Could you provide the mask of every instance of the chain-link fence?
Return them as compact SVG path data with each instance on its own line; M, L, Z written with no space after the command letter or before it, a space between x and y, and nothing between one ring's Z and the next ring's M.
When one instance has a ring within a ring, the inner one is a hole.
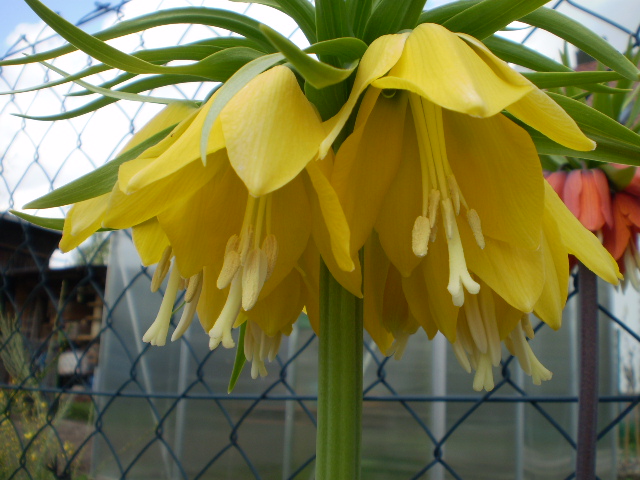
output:
M211 353L197 324L179 341L160 349L141 342L142 334L154 319L163 292L149 293L151 270L140 266L127 232L104 234L85 243L78 251L63 255L56 248L60 235L23 223L4 212L0 217L0 479L79 479L313 478L316 400L317 341L308 325L300 320L264 379L252 381L245 372L231 395L226 392L234 354L221 348ZM492 393L472 394L470 377L459 368L445 341L418 334L411 339L401 363L383 357L368 339L364 347L363 478L500 479L568 479L574 476L577 427L577 382L576 287L567 306L565 324L559 333L538 324L534 350L554 375L553 381L534 387L505 353ZM14 209L110 160L131 134L157 111L157 105L117 102L98 111L53 123L21 119L11 113L39 116L80 110L94 97L68 96L82 88L67 83L50 89L0 97L0 207ZM601 288L600 391L598 450L598 478L640 478L640 469L633 469L640 462L639 371L636 367L640 341L637 324L638 299ZM157 9L206 5L246 12L302 43L304 39L289 19L264 6L220 1L210 2L127 0L97 6L78 22L90 31ZM229 33L204 26L175 25L128 36L114 43L128 52L182 44ZM559 0L553 7L608 27L607 36L618 48L640 43L640 30L634 30L615 11L588 10L585 1ZM49 49L63 43L49 28L40 25L24 26L22 35L15 36L4 58ZM59 78L38 64L21 67L6 67L0 71L0 91L23 89ZM202 99L211 87L195 81L154 90L155 95ZM55 66L71 73L93 65L87 56L76 52L56 60ZM120 81L119 73L103 72L87 78L92 84ZM541 32L514 32L532 46Z

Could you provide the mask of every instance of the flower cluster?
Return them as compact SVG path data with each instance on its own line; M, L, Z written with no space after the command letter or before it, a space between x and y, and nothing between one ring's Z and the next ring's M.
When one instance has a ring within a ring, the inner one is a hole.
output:
M577 151L595 148L563 109L476 39L435 24L421 24L411 32L382 36L371 43L361 60L348 99L337 114L324 122L300 88L297 77L287 66L276 66L255 77L226 104L209 132L204 164L199 149L204 122L217 94L198 109L180 103L170 105L136 135L127 149L177 122L169 136L119 168L118 180L110 193L73 205L65 223L61 249L73 249L98 228L133 228L133 240L145 265L157 264L151 288L156 290L168 276L163 304L143 340L157 346L166 343L175 298L185 289L185 307L171 340L181 336L197 313L213 347L235 347L232 329L246 322L244 350L254 377L266 374L265 363L276 355L282 334L287 335L303 308L318 332L320 258L345 289L364 299L364 325L383 353L401 358L409 336L422 327L431 339L439 332L449 340L463 368L475 372L473 386L477 390L494 388L492 369L500 363L503 343L537 384L551 376L535 357L526 337L534 338L529 317L532 312L553 328L559 329L568 286L568 254L574 255L605 280L617 284L618 267L595 237L581 226L543 178L535 146L526 131L503 114L503 110L558 143ZM351 117L356 124L334 154L332 148Z
M640 254L638 250L638 235L640 231L640 173L636 168L630 182L622 188L618 188L610 182L605 171L599 168L584 168L567 171L545 172L545 177L570 210L586 228L595 233L618 264L620 269L625 275L624 287L630 283L636 290L640 291ZM633 167L617 166L621 169Z

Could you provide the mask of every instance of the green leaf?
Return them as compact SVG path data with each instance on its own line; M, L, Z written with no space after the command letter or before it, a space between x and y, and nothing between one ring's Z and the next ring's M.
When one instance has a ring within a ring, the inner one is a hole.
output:
M600 140L596 149L588 152L581 152L570 149L554 142L535 130L525 127L528 131L536 147L539 154L548 155L560 155L599 161L602 162L618 163L637 166L640 166L640 148L634 146L605 139ZM596 139L591 134L590 137Z
M540 53L533 50L526 46L501 37L496 35L484 38L483 42L498 57L507 62L517 64L529 69L539 72L574 72L571 68L559 63Z
M443 23L445 27L454 32L463 32L471 35L479 39L483 39L502 29L512 22L519 19L547 3L547 0L485 0L462 11Z
M28 203L24 208L31 209L44 209L73 204L102 195L111 191L117 180L119 166L125 162L137 158L146 150L155 145L168 135L174 129L175 125L165 129L118 156L101 167L43 196Z
M9 212L18 217L28 222L41 227L52 230L62 231L64 226L64 218L52 218L40 217L28 214L14 210L9 210Z
M142 16L135 19L122 21L115 25L96 34L94 38L105 41L160 26L172 24L196 24L222 28L240 34L254 44L244 45L254 48L257 44L264 52L272 52L273 48L270 44L262 35L258 28L259 22L243 15L226 10L201 7L184 7L186 8L169 9ZM1 61L0 66L11 65L19 65L49 60L77 50L79 49L73 45L67 45L48 51L35 54L28 57L23 57Z
M357 65L357 61L353 63L351 67L344 69L337 68L314 59L308 55L288 39L266 25L260 27L263 33L271 42L287 59L304 78L308 82L317 88L323 88L341 82L350 76Z
M368 19L371 15L373 4L373 0L352 0L347 3L349 21L351 24L351 28L356 38L364 39L364 33Z
M315 15L315 8L308 0L230 0L234 2L249 3L255 3L268 6L278 10L286 14L293 19L310 43L315 43L317 40L316 36Z
M585 134L597 142L606 141L628 145L640 149L640 136L606 115L598 111L583 103L561 95L552 93L547 94L566 111L576 122ZM635 161L640 162L640 157Z
M578 22L553 9L541 8L519 19L525 23L543 29L569 42L594 58L632 81L638 80L639 71L625 56L616 50L606 41Z
M418 24L427 23L435 23L443 25L448 20L467 9L468 9L478 4L482 0L466 0L464 1L459 1L451 3L432 9L422 12L418 20Z
M636 171L635 167L622 168L617 168L609 164L605 164L598 167L604 170L610 182L613 184L617 191L621 191L625 189L632 181Z
M347 62L359 59L364 55L368 46L363 41L353 37L344 37L316 43L302 50L306 53L316 54L320 56L327 55L333 56Z
M136 93L174 84L193 82L202 82L203 78L186 75L160 75L145 78L129 84L116 91ZM13 114L13 115L32 120L43 121L54 121L74 118L96 110L110 104L117 102L117 99L103 97L77 109L58 114L46 116L32 116L20 114Z
M121 91L115 91L95 86L81 80L77 79L72 81L81 86L94 93L97 93L109 98L120 100L125 100L163 104L167 104L175 102L175 99L140 95ZM66 78L70 77L71 75L61 70L46 62L41 62L43 65Z
M239 328L239 336L237 344L236 353L233 369L230 377L228 389L229 394L233 391L241 373L246 362L246 359L244 351L244 339L246 332L246 320Z
M418 18L424 7L426 0L409 0L402 2L395 0L379 0L367 22L363 38L365 42L370 43L377 38L386 34L394 34L406 29L413 29L417 24Z
M618 80L623 77L616 72L557 72L525 73L522 74L539 88L548 88L581 85L595 83L600 83Z
M206 165L206 151L211 130L217 118L224 107L233 97L237 93L252 79L269 68L270 68L286 58L280 52L259 57L248 63L241 68L227 81L223 85L220 89L208 112L203 125L200 144L200 149L202 162Z
M350 27L348 19L348 14L346 8L346 4L344 0L316 0L315 4L317 41L323 41L337 38L353 36Z

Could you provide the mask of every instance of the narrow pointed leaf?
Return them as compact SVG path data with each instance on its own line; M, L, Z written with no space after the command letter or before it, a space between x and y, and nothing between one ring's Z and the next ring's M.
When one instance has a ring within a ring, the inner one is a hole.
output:
M315 3L317 41L322 41L337 38L353 36L349 24L346 4L344 0L316 0Z
M244 351L244 339L246 332L246 321L239 328L239 336L237 344L236 353L233 369L230 378L228 388L228 393L231 393L233 391L241 373L246 362L246 359Z
M160 75L145 78L127 85L116 91L137 93L169 85L192 82L202 82L203 78L189 75ZM117 99L103 97L77 109L62 113L48 116L34 116L18 114L13 115L32 120L45 121L54 121L74 118L96 110L110 104L118 101Z
M64 218L52 218L40 217L13 210L9 210L12 214L28 222L38 226L52 230L62 231L64 226Z
M239 34L255 44L253 45L245 45L255 48L254 45L259 45L264 52L272 52L273 48L258 29L259 23L255 20L240 14L226 10L200 7L187 7L181 8L162 10L130 20L123 21L93 36L103 41L112 39L160 26L172 24L196 24L222 28ZM38 53L27 57L22 57L1 61L0 66L11 65L19 65L49 60L78 50L75 45L67 45L45 52Z
M496 35L484 38L483 43L489 48L500 58L507 62L514 63L538 72L572 72L572 69L522 44L508 40Z
M260 28L264 34L278 50L282 52L287 59L304 78L308 82L317 88L323 88L338 83L348 78L355 69L357 62L350 67L345 69L337 68L314 59L304 52L288 39L269 27L262 25Z
M304 49L304 52L311 53L321 56L326 55L330 55L345 61L350 62L354 60L359 59L363 56L367 48L367 44L363 42L363 41L353 37L344 37L316 43Z
M425 5L425 0L411 0L403 2L399 2L396 0L379 0L366 24L363 40L368 43L385 34L394 34L406 29L413 29L417 24L419 16Z
M255 3L268 6L278 10L286 14L293 19L310 43L316 43L315 8L308 0L230 0L234 2L249 3Z
M554 142L538 132L525 126L523 127L528 130L539 154L548 155L560 155L611 163L617 163L638 166L640 166L640 147L618 142L605 138L597 140L595 136L588 135L599 143L594 151L576 151L563 146Z
M146 150L159 142L173 130L174 125L152 136L104 165L89 173L43 196L28 203L24 208L31 209L44 209L73 204L102 195L111 191L117 179L119 166L124 162L135 159Z
M525 23L543 29L569 42L594 58L632 81L638 80L639 71L624 55L616 50L605 40L578 22L553 9L541 8L519 19Z
M457 14L442 24L452 32L462 32L470 34L479 39L483 39L502 29L512 22L519 19L547 3L547 0L484 0ZM482 22L477 20L482 18Z
M624 78L619 73L609 71L607 72L553 72L531 73L524 73L522 74L540 89L559 87L601 83L618 80ZM617 90L623 93L624 90Z
M348 3L348 12L351 28L356 38L363 38L367 22L372 12L373 0L354 0Z

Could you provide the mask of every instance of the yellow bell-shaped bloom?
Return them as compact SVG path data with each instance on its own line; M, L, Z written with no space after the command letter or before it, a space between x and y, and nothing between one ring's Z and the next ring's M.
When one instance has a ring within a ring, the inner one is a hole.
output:
M540 255L544 199L544 184L536 149L527 132L500 113L504 108L554 140L575 149L588 150L595 146L560 107L471 36L451 33L440 25L422 24L410 33L384 36L373 42L363 57L349 99L341 111L325 125L329 133L321 150L328 147L351 113L361 93L366 90L358 111L354 131L343 143L337 155L331 179L345 211L351 232L351 253L353 258L375 228L387 257L404 278L412 277L417 266L425 277L425 290L432 299L439 329L451 339L455 336L455 320L467 294L477 295L481 287L472 272L512 305L524 312L532 312L544 282L544 265ZM353 276L334 269L331 273L355 294Z

